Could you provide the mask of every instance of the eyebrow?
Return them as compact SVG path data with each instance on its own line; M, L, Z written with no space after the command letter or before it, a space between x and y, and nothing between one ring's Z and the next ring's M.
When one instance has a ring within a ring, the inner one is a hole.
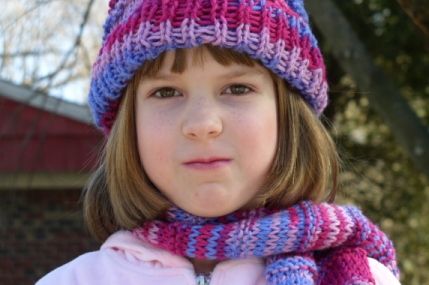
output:
M251 77L264 75L263 74L263 72L255 68L248 68L250 69L240 70L236 70L217 76L218 79L226 79L237 78L245 76L251 76ZM165 80L169 80L177 78L180 74L171 73L167 74L163 73L158 73L152 77L150 78L153 80L158 80L160 81Z

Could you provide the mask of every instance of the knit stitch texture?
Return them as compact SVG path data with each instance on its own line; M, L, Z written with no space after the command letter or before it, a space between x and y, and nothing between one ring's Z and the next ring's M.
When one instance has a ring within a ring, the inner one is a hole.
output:
M349 206L338 206L326 203L316 204L305 201L286 209L274 210L263 208L237 212L218 218L202 218L187 213L177 208L172 208L168 211L164 220L150 221L132 231L134 235L156 246L169 251L177 255L192 258L222 260L255 257L267 259L266 278L269 284L376 284L371 274L367 258L371 257L382 263L399 279L399 271L396 264L396 257L393 245L386 235L368 220L357 208Z
M94 64L89 95L89 104L94 115L96 124L108 134L114 122L123 90L138 69L148 60L154 59L164 51L182 48L190 48L208 44L246 53L253 58L261 61L263 65L285 80L302 95L318 116L327 104L327 86L325 66L317 42L310 29L307 15L302 0L111 0L109 13L104 28L103 43L97 59Z

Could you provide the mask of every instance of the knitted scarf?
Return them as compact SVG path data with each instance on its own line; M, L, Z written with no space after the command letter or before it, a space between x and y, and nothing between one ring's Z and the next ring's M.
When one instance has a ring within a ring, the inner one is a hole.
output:
M192 258L221 260L254 257L265 258L267 263L265 274L268 284L272 285L283 284L375 284L369 266L367 257L374 258L386 266L399 280L399 271L396 264L395 250L391 241L355 207L334 205L325 203L317 204L305 201L286 209L272 209L262 208L235 212L226 216L215 218L204 218L195 216L173 207L166 214L165 219L150 221L132 231L134 235L156 246L181 256Z

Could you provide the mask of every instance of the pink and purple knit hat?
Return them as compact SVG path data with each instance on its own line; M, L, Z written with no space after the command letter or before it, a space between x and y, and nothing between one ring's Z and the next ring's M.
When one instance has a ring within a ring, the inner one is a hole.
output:
M154 59L164 51L180 48L190 48L208 44L247 53L250 57L260 60L264 65L286 81L301 94L313 109L316 115L320 115L327 103L327 90L326 71L320 50L310 28L307 14L304 8L303 0L110 0L110 9L104 28L103 42L97 59L94 64L89 95L89 103L98 127L108 134L114 122L123 90L138 69L147 60Z

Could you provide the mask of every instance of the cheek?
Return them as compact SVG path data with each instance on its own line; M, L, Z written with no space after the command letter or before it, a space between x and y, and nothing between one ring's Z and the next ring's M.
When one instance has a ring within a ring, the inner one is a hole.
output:
M267 158L262 160L267 160L271 161L275 155L277 147L278 130L277 125L277 116L275 106L273 108L269 108L258 110L247 120L246 126L242 126L245 134L247 134L243 138L243 143L249 145L249 151L253 151L252 155L260 158L260 159L265 157Z
M148 174L154 172L163 167L163 163L165 163L170 142L169 133L169 123L161 118L163 117L156 114L149 114L146 116L136 116L137 121L136 122L137 142L140 159L144 168Z
M272 116L260 124L257 137L257 145L255 151L261 154L259 157L261 163L266 165L268 171L271 166L274 160L276 154L277 148L278 133L277 126L277 120L276 116Z

